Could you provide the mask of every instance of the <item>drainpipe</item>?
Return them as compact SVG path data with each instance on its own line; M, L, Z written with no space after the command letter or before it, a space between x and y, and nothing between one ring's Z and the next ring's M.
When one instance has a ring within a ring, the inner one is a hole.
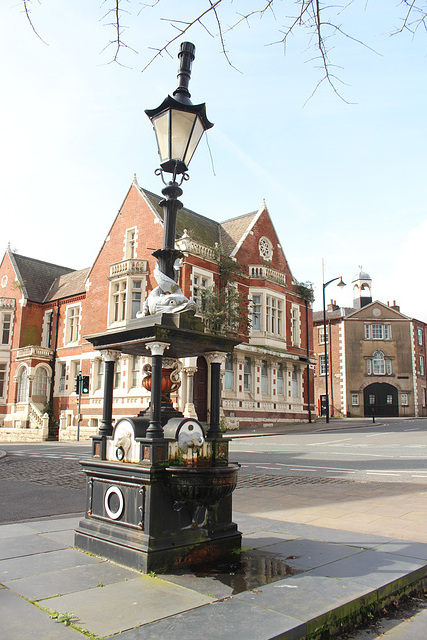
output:
M308 420L310 424L312 421L311 407L310 386L310 359L309 338L308 315L308 301L304 300L306 312L306 336L307 358L307 392L308 414Z
M51 363L52 374L49 398L49 403L53 412L53 405L54 389L55 377L56 357L58 337L59 325L59 300L57 300L55 317L56 317L55 331L53 351ZM50 345L52 325L52 323L49 330L50 331L49 340L48 344Z
M329 318L328 325L328 330L329 352L329 377L331 390L330 391L330 413L333 418L334 415L334 407L333 384L333 380L332 357L332 350L331 321Z

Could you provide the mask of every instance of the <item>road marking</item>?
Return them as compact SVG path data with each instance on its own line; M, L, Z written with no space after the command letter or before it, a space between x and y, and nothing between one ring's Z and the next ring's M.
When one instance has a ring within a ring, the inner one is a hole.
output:
M254 467L258 469L276 470L280 470L279 467L275 467L259 466Z
M336 440L323 442L309 443L306 445L309 446L326 445L331 444L335 444L341 442L353 440L353 438L344 438L346 439L342 439Z
M427 475L413 475L410 477L417 478L427 478Z
M376 437L386 435L391 435L395 432L387 432L383 431L385 432L379 432L374 434L366 435L367 439L368 438Z
M396 476L398 477L402 474L398 473L393 473L383 472L377 471L379 472L374 472L366 471L367 476L368 475L372 475L389 476Z

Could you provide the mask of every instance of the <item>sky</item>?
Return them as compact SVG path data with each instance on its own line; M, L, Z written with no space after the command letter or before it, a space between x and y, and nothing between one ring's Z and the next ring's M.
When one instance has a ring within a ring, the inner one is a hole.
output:
M158 58L142 72L156 50L178 33L166 18L188 20L198 8L208 6L207 0L161 0L150 8L137 0L127 3L128 14L123 14L125 48L121 51L118 64L111 62L115 47L105 47L114 35L108 18L101 20L111 1L65 0L34 0L30 17L40 37L33 32L17 0L3 0L0 7L2 79L0 106L2 165L0 173L1 254L9 244L20 254L78 269L91 266L136 173L139 185L159 194L163 185L154 172L159 163L153 130L144 110L157 107L176 87L179 43L186 39L197 45L190 88L194 105L205 101L208 118L215 124L195 152L181 199L186 207L220 222L259 209L264 199L295 279L315 284L315 311L322 308L322 283L339 276L350 286L340 289L331 282L325 296L344 306L352 306L352 281L360 266L371 275L373 299L398 304L404 314L427 321L424 269L427 240L427 201L425 196L427 107L427 36L421 32L390 35L400 24L399 0L356 1L338 16L339 26L355 39L335 35L326 41L341 100L325 82L311 95L322 75L313 45L304 29L293 33L285 50L279 41L294 2L276 0L277 11L227 30L241 11L259 7L263 0L226 0L221 17L231 67L223 55L213 19L207 19L170 46L170 54Z

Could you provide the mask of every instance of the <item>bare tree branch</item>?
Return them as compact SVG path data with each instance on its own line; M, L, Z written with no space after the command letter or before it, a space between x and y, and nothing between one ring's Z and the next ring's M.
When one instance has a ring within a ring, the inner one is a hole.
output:
M21 0L21 3L27 20L30 25L31 28L35 34L45 45L49 46L47 42L42 38L36 29L32 21L30 14L30 10L29 5L31 4L31 0Z
M293 0L295 10L292 15L283 16L283 6L288 6L291 0L257 0L258 7L244 13L236 11L232 20L230 15L234 0L204 0L204 9L194 9L193 15L186 20L175 18L159 18L163 22L167 22L173 31L171 37L160 47L147 47L154 53L141 71L145 71L156 59L164 54L170 55L169 49L175 42L197 26L201 27L213 38L218 38L222 54L229 65L234 68L226 42L226 35L244 24L250 29L256 16L261 19L270 13L276 22L282 21L277 30L281 37L276 41L270 41L269 46L281 44L286 54L289 37L297 32L306 32L309 48L315 48L316 54L310 60L318 60L322 75L314 90L312 96L323 82L327 82L335 93L346 102L338 89L337 84L342 82L333 71L335 67L330 58L331 50L330 39L342 36L380 55L377 51L361 40L345 31L338 22L338 18L351 6L359 3L367 5L367 0L342 0L343 4L335 5L326 4L326 0ZM105 6L107 10L101 19L107 27L114 29L114 37L108 42L103 51L112 47L114 51L111 61L120 64L120 52L125 49L137 52L123 40L124 32L128 27L123 24L123 15L133 13L139 16L144 9L152 9L160 5L160 0L101 0L101 7ZM390 35L395 35L407 31L415 34L420 27L427 31L427 0L398 0L401 13L401 25ZM35 28L31 18L30 11L33 0L18 0L34 33L44 42Z

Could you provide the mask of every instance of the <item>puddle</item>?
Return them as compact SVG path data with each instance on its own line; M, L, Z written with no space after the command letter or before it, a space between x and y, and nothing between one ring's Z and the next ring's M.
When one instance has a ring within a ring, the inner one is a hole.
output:
M190 574L197 578L203 578L218 581L225 585L231 589L231 595L235 595L249 590L255 590L267 584L268 584L302 572L292 567L281 558L276 556L272 553L264 553L257 550L242 553L237 556L235 562L212 564L207 567L196 567Z

